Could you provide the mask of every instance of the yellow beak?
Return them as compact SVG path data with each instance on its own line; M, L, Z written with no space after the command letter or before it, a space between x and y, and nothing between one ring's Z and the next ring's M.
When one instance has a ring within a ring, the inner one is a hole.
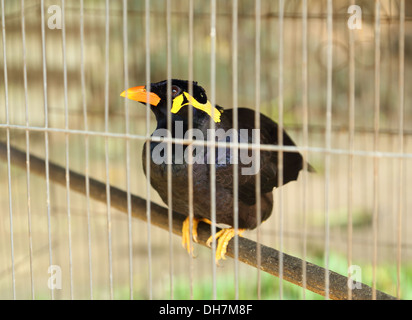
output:
M145 86L138 86L136 87L130 88L120 94L120 96L125 97L132 100L144 103L148 103L153 106L157 106L161 99L158 95L152 92L147 92Z

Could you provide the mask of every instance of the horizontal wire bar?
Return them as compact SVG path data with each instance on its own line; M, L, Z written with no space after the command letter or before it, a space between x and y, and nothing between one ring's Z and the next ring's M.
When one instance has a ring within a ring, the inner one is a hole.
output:
M381 13L381 23L393 23L399 20L397 14ZM328 17L326 13L308 13L307 18L310 20L324 20ZM270 12L261 14L261 20L270 19L279 19L279 11ZM284 19L292 19L301 20L301 12L284 12ZM106 9L102 8L85 8L85 14L90 14L94 13L103 15ZM132 16L140 15L145 16L145 9L132 9L128 8L128 14ZM346 12L342 13L337 12L332 15L334 20L348 20L348 15ZM362 21L374 21L374 13L366 13L362 12ZM5 14L7 20L19 19L19 12L16 11ZM195 12L194 17L207 19L210 18L210 13L204 12ZM255 19L255 14L239 13L239 18L244 19ZM112 8L111 10L111 16L122 16L122 9ZM186 15L187 11L175 10L170 12L172 16L179 16ZM230 18L232 17L231 12L217 12L215 16ZM158 10L150 10L150 15L155 16L160 16L165 12ZM78 6L67 6L66 11L75 11L79 10ZM27 6L26 11L37 10L38 6L37 4L32 6ZM405 19L406 22L412 21L412 16L406 16Z
M412 159L412 153L402 153L390 152L372 151L352 150L342 149L302 146L289 146L285 145L281 146L274 145L247 143L239 142L235 147L234 143L216 141L212 144L219 148L225 148L229 145L240 149L259 149L263 151L273 151L300 152L304 151L308 152L323 153L328 153L338 155L349 155L371 157L401 159ZM94 131L90 131L44 127L37 127L21 125L4 124L0 124L0 129L6 129L29 130L38 132L59 133L65 134L66 133L80 135L94 136L108 138L112 138L129 139L147 141L147 137L144 135L117 133ZM195 146L211 146L213 141L183 139L179 138L157 137L152 136L149 140L155 142L172 142L180 144L192 144Z
M308 131L311 133L326 132L326 126L322 124L308 124ZM381 127L379 131L380 135L399 135L399 128L395 127L393 128L385 127ZM352 129L348 125L342 124L332 124L332 132L337 132L341 133L348 132ZM292 131L301 130L303 126L303 123L295 122L293 123L284 124L284 128ZM367 133L374 134L374 127L369 127L358 126L353 129L357 133ZM57 115L64 112L64 108L54 107L50 107L48 111L49 114ZM134 115L129 114L129 118L134 121L145 120L147 116L138 114ZM93 110L87 110L87 114L94 118L105 117L101 113ZM124 119L124 112L120 111L111 112L111 117L118 117ZM83 116L83 109L78 109L76 110L71 110L70 114L74 116L78 115ZM405 128L403 132L403 136L412 136L412 129Z

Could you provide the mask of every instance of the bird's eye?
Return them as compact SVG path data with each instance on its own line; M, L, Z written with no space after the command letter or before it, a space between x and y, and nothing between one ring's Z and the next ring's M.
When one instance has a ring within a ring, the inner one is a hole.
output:
M181 90L178 86L174 85L173 85L171 89L173 98L174 98L178 95L180 94Z

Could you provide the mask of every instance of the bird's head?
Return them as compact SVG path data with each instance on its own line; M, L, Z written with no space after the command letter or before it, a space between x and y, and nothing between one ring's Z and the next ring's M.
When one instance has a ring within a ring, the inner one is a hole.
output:
M193 107L193 116L207 116L212 119L217 123L221 121L220 119L223 109L217 106L213 107L211 103L208 100L205 90L195 82L192 82L192 95L189 94L189 82L185 80L171 79L170 96L171 107L170 112L177 115L187 118L188 107ZM122 92L120 96L146 104L148 103L157 117L167 117L168 101L168 89L167 80L151 84L149 89L145 86L141 86L130 88Z

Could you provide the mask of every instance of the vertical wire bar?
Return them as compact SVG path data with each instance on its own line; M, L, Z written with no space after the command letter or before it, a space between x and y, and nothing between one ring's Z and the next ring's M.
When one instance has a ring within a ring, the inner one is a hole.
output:
M374 28L375 40L375 64L374 95L374 131L373 152L378 152L380 118L379 116L380 112L380 4L379 0L375 0L375 24ZM378 206L379 166L379 158L374 155L373 169L374 167L373 186L373 251L372 294L372 299L376 301L376 273L378 249Z
M71 218L70 196L70 192L69 155L69 133L65 133L65 160L66 182L66 192L67 212L68 228L69 262L69 267L70 289L70 297L73 301L74 298L73 293L73 279L72 256L72 241ZM61 0L62 10L61 12L62 16L62 45L63 67L64 98L65 126L65 130L69 129L68 101L67 71L66 37L65 14L65 1Z
M325 299L329 299L329 261L330 239L330 228L329 224L330 204L330 194L329 190L330 186L330 157L332 125L332 65L333 43L333 0L328 0L327 5L327 82L326 111L326 126L325 143L326 147L325 160Z
M11 258L12 269L11 267L12 274L12 285L13 299L16 300L15 275L15 268L14 261L15 263L14 252L14 243L13 220L12 193L11 176L11 170L10 147L10 128L6 128L7 154L7 167L8 185L9 209L10 231ZM6 123L8 125L10 124L9 113L8 85L7 62L6 38L5 21L5 11L4 0L1 1L2 13L2 30L3 46L4 68L4 77L5 99Z
M353 153L354 149L355 127L355 60L354 31L349 29L349 99L349 137L348 142L349 146L348 165L348 208L347 243L347 249L348 269L349 271L352 264L352 248L353 244L352 242L353 234L353 221L352 217L353 213L353 164L354 158ZM348 299L352 300L352 290L350 286L348 286ZM350 4L354 5L354 0L352 0Z
M173 275L173 256L172 233L173 212L172 205L173 207L172 198L172 165L173 157L172 159L173 147L172 142L169 140L167 143L167 198L168 202L169 246L169 260L170 268L169 266L170 278L170 299L173 299L174 296L173 291L174 286ZM166 14L167 34L167 127L168 135L171 139L172 126L171 111L171 83L172 79L171 34L171 0L167 0Z
M399 33L399 77L398 81L399 85L399 132L398 136L399 142L399 153L404 154L404 113L405 107L404 103L405 83L404 79L405 75L404 71L405 65L405 0L401 0L400 4ZM403 198L404 188L403 184L404 172L404 162L401 157L399 160L399 177L398 175L399 183L398 197L397 236L397 298L401 299L401 280L402 238L402 225L403 203Z
M41 0L41 31L42 53L43 84L44 106L44 114L45 120L44 126L46 130L44 131L45 145L45 165L46 187L46 203L47 209L48 231L49 262L49 266L53 265L52 247L51 234L51 218L50 195L50 190L49 167L49 147L48 124L48 103L47 76L46 49L45 27L44 6L44 0ZM51 297L54 301L54 288L52 285L51 292Z
M193 220L194 216L193 199L193 144L193 136L189 135L188 156L188 195L189 217L189 244L190 248L193 248ZM189 85L188 87L189 95L193 97L193 69L194 41L194 34L193 30L194 26L194 0L189 0L189 48L188 71ZM194 297L193 292L194 266L193 255L193 251L189 258L190 259L189 268L190 294L190 298L192 301ZM193 129L193 108L188 108L188 133Z
M145 44L146 52L145 50L146 87L147 91L146 116L146 140L145 144L146 150L146 158L145 156L147 181L146 188L146 211L147 223L148 261L148 265L149 299L152 300L153 298L152 265L151 236L151 188L150 179L151 175L150 148L151 137L150 132L150 105L149 101L150 87L150 0L145 0Z
M25 21L24 0L21 0L21 15L22 37L23 68L24 91L25 111L25 121L27 129L25 133L26 141L26 170L27 192L27 203L28 225L29 247L30 280L31 282L31 295L33 301L35 299L34 286L33 256L32 226L31 203L31 193L30 188L31 184L30 179L30 130L28 129L29 125L28 100L27 68L26 42L25 29Z
M254 128L257 130L258 134L252 138L254 144L260 146L260 69L261 65L260 58L261 18L261 0L255 0L255 111ZM256 208L256 214L257 226L256 230L257 236L257 247L256 251L257 255L257 298L261 300L261 272L260 268L261 264L261 249L260 245L261 241L261 226L260 228L261 220L261 181L260 170L256 173L255 184ZM255 165L258 163L260 169L260 148L259 148L253 152Z
M126 139L126 178L127 200L128 225L129 267L129 278L130 300L133 300L133 253L132 230L132 209L131 200L130 181L131 177L130 170L130 139ZM127 0L123 0L123 42L124 58L123 56L124 64L124 81L126 93L126 99L124 99L125 117L125 132L127 136L130 132L129 117L129 108L127 96L127 90L129 86L128 63L128 31L127 27L128 23L127 16Z
M85 177L86 199L87 223L88 252L89 281L90 293L90 299L93 300L93 288L92 265L92 251L91 228L90 201L90 190L89 167L89 137L86 133L85 137ZM88 120L87 113L86 94L85 71L85 60L84 37L84 0L80 0L80 43L81 59L80 64L81 70L81 82L82 102L84 125L84 129L87 133L88 129Z
M279 74L278 87L278 136L278 144L282 149L283 143L283 108L284 110L283 101L284 103L283 92L284 88L283 83L283 74L284 52L283 46L284 44L284 0L279 0L279 15L278 19L279 25L279 46L278 69ZM283 172L284 168L283 164L284 154L281 148L278 153L278 187L277 194L278 192L279 224L279 298L283 300L283 225L284 221L283 216L283 190L281 187L283 184Z
M308 41L308 11L307 0L303 0L302 7L302 102L303 124L303 144L305 147L309 147L308 131ZM302 289L303 299L306 299L306 286L307 282L306 267L307 245L307 225L308 203L308 177L307 166L308 153L305 149L303 156L305 160L303 163L303 181L302 186L303 192L302 199L303 209L302 207L303 217L303 239L302 243L303 247L302 272Z
M216 241L215 237L216 233L216 168L215 163L216 159L215 140L214 135L211 135L211 139L210 152L210 177L211 213L211 233L213 238L212 247L212 257L213 255L212 264L213 290L213 298L215 301L217 297L216 278L216 264L215 260L216 252ZM213 133L215 129L214 116L216 100L216 0L211 0L211 30L210 34L211 42L211 100L212 110L210 124L210 128Z
M234 149L233 156L233 204L234 224L235 234L238 234L239 224L239 196L238 192L239 184L238 160L239 150L238 132L239 128L238 123L238 0L233 0L232 7L232 83L233 105L233 148ZM234 254L235 262L234 267L235 295L235 299L239 300L239 238L235 236L234 240L235 250Z
M106 190L107 214L107 223L108 245L109 271L109 283L110 299L113 299L113 276L112 253L112 232L111 209L110 186L109 156L109 147L108 138L106 135L105 140L105 156ZM109 16L109 0L106 0L105 9L105 132L108 133L109 131L109 32L110 28L109 27L110 23Z
M352 224L353 202L353 157L354 145L355 123L355 57L354 36L353 31L349 30L349 148L348 179L348 242L347 246L348 264L349 268L352 264L352 246L353 228ZM348 285L348 299L352 299L352 290ZM351 2L354 4L354 1Z

